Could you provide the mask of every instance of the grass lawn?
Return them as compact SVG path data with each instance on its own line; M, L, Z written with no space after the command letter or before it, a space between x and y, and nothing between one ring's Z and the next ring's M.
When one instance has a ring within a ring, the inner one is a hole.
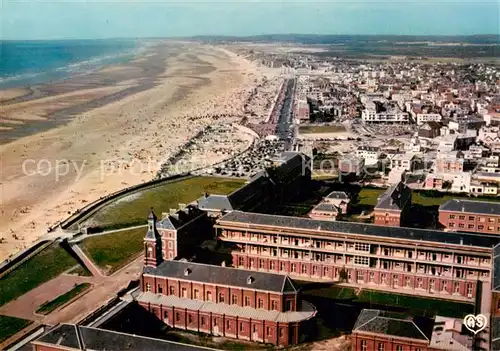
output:
M375 305L386 305L396 307L400 307L404 309L411 315L424 315L430 317L437 315L458 318L462 318L466 315L474 312L474 305L430 298L423 298L406 295L394 294L370 290L362 290L356 299L359 301L369 303Z
M122 267L127 263L143 249L143 240L147 230L147 227L133 229L120 231L109 234L99 235L85 239L80 244L81 249L100 267L110 274Z
M377 202L377 200L380 195L386 191L386 189L385 189L384 189L362 188L359 193L358 196L358 201L357 205L368 206L375 206Z
M57 244L53 244L25 262L15 269L0 279L0 306L22 295L43 283L48 281L75 265L76 261L62 248Z
M0 343L7 339L28 326L33 322L31 321L13 317L0 315Z
M160 217L161 212L168 212L170 208L178 208L178 203L189 203L199 198L205 193L228 194L241 187L245 182L244 180L215 177L196 177L170 183L128 196L102 208L92 216L84 221L89 225L97 225L109 228L114 228L125 227L147 223L147 216L149 210L152 206Z
M41 305L36 311L37 313L45 315L50 313L59 307L63 305L74 298L78 295L82 293L89 288L90 288L91 284L87 283L83 283L77 285L71 290L51 301L49 301Z
M322 133L339 133L347 131L343 125L307 125L305 126L299 126L299 133L303 134Z

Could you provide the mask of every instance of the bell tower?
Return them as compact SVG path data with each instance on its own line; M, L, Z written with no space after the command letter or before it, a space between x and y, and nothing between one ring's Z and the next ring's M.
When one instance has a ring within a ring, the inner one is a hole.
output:
M161 263L162 259L161 237L157 230L156 225L157 218L153 211L151 207L148 217L148 230L144 238L144 266L157 267Z

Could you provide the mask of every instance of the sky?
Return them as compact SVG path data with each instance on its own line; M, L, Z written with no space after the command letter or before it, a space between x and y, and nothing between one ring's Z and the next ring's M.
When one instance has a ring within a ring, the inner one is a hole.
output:
M117 38L190 36L197 35L228 35L241 36L265 34L377 34L434 35L500 34L500 1L462 0L362 0L310 0L284 0L280 1L260 0L221 0L217 1L199 0L151 0L147 1L137 0L0 0L1 39L6 40Z

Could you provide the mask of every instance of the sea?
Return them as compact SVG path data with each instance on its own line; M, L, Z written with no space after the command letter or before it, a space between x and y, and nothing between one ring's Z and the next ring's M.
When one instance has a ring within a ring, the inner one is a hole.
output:
M89 73L108 65L126 62L132 59L147 48L148 44L135 40L53 40L49 41L0 41L0 89L35 85L65 79L76 75Z

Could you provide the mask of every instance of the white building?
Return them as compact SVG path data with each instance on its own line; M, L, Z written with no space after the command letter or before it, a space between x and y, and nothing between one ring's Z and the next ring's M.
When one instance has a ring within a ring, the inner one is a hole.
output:
M380 156L379 149L378 147L366 146L360 146L356 151L356 156L359 158L363 158L365 162L365 165L375 165L378 163L379 157Z
M435 122L439 122L442 120L442 116L440 114L436 113L420 113L416 114L416 120L418 125L421 125L427 122L431 122L431 121Z
M376 110L371 108L367 108L362 111L362 121L366 123L409 123L410 119L409 118L409 114L406 112L402 112L396 109L380 112L376 112Z

